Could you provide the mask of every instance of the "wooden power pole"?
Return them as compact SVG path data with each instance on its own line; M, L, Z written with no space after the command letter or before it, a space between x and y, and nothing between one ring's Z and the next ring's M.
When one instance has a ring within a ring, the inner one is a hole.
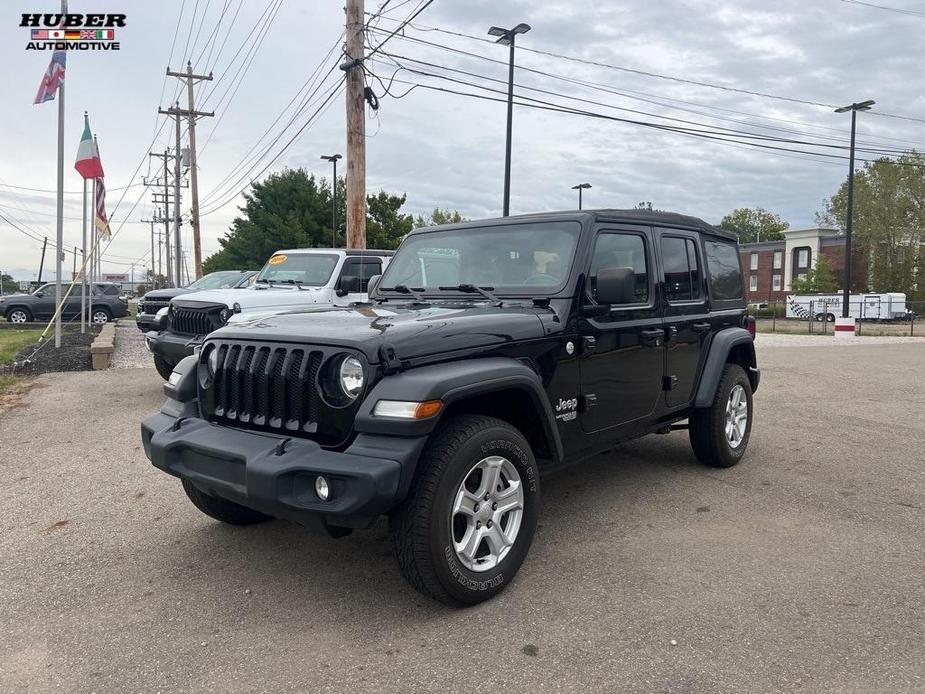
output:
M347 141L346 202L346 248L366 249L366 144L365 121L365 89L363 68L365 35L364 0L346 0L346 61L341 67L346 73L346 137Z
M196 279L200 278L202 274L199 209L198 204L198 184L195 130L196 118L202 116L214 117L214 112L200 112L195 110L194 87L195 82L214 79L211 72L207 75L194 74L189 61L185 72L171 72L168 66L167 75L179 78L185 81L187 86L188 106L184 111L176 107L167 110L178 117L182 115L188 116L188 128L189 132L191 203L191 223L193 234L195 269ZM364 19L361 12L360 21Z

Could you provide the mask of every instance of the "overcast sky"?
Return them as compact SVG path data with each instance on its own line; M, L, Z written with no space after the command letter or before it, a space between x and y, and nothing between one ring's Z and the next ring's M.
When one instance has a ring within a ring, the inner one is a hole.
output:
M192 58L197 71L213 70L216 80L196 87L205 110L216 110L216 117L203 119L197 130L204 257L215 251L241 200L234 195L283 150L265 174L289 166L329 176L330 168L318 155L345 151L344 102L339 93L286 150L281 149L314 112L342 74L336 69L298 117L291 116L310 90L300 88L319 66L323 76L338 61L343 27L343 0L204 0L90 3L71 0L69 11L124 11L129 26L116 30L121 51L69 53L66 85L65 190L78 192L82 181L72 166L87 109L100 142L114 236L103 271L126 272L133 259L149 267L149 220L154 210L140 178L157 174L156 160L148 169L147 151L173 145L173 130L156 117L157 106L167 106L179 83L163 74ZM877 112L924 118L925 6L912 0L875 0L902 13L842 0L658 0L434 0L406 34L501 62L508 58L505 47L431 30L437 28L482 37L490 25L531 24L519 45L634 70L831 105L874 98ZM577 208L574 184L587 181L585 207L630 207L641 201L715 222L737 206L761 206L778 213L794 227L813 226L816 212L846 176L846 161L716 142L632 124L519 107L514 116L512 213ZM368 189L408 194L407 211L418 213L440 206L476 218L500 215L502 199L505 104L415 87L405 98L391 98L373 76L368 77L382 107L368 122ZM837 146L824 149L766 140L765 145L845 156L849 118L824 107L756 96L520 51L517 64L573 81L519 70L516 79L523 95L609 116L716 132L720 128ZM31 104L51 53L25 50L29 31L18 26L21 12L57 11L56 4L8 0L0 7L4 108L0 121L0 211L34 236L54 238L57 103ZM493 82L458 73L441 73L503 91L506 65L395 37L382 49L410 68L441 72L404 59L412 58L501 81ZM925 123L869 114L859 118L859 142L878 149L925 148ZM0 220L0 269L19 279L34 279L42 245ZM479 89L405 71L397 73L390 92L400 97L414 81L472 93ZM66 194L65 246L80 245L80 194ZM391 0L378 27L390 31L420 3ZM381 52L367 67L387 84L396 68ZM276 7L281 2L259 50L248 36ZM252 168L238 166L250 150L260 155L291 119L293 124ZM372 32L369 43L377 45L386 35ZM367 0L367 10L375 12L382 0ZM170 47L183 9L173 56ZM241 69L249 52L253 59L244 75Z

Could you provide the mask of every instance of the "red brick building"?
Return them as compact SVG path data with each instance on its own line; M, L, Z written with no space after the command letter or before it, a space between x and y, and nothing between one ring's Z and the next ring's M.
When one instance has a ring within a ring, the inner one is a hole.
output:
M790 291L792 280L805 275L815 264L820 254L825 255L840 281L844 271L845 237L841 231L830 229L785 230L783 240L739 245L748 302L767 302L783 300ZM867 263L853 252L852 281L852 290L867 291Z

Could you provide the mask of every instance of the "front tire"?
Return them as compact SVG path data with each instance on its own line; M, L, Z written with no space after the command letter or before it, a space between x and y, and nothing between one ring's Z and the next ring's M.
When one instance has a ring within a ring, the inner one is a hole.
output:
M171 374L173 370L174 366L161 357L154 354L154 364L156 369L159 374L165 381L169 380Z
M185 492L190 500L200 511L214 519L233 525L242 526L252 525L270 520L270 516L221 498L204 493L187 480L183 480L182 484Z
M110 313L108 310L100 309L94 309L92 315L92 324L102 325L108 323L112 318Z
M753 415L752 391L750 382L743 368L736 364L726 364L712 404L707 408L696 410L689 420L689 436L694 453L701 463L714 467L730 467L739 462L744 455L750 437Z
M514 577L525 559L534 535L539 511L539 472L529 444L519 431L503 420L479 415L462 415L442 424L423 453L408 498L390 518L389 530L399 565L406 580L418 591L450 606L468 606L487 600L502 591Z
M25 323L32 320L32 315L27 309L21 308L14 308L7 313L7 320L11 323Z

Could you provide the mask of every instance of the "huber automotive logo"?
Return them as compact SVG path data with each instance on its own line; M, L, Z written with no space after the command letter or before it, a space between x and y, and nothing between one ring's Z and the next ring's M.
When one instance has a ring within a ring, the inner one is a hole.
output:
M116 38L115 27L125 27L126 14L56 14L22 13L20 26L29 28L31 33L30 40L26 47L27 50L120 50L120 45Z

